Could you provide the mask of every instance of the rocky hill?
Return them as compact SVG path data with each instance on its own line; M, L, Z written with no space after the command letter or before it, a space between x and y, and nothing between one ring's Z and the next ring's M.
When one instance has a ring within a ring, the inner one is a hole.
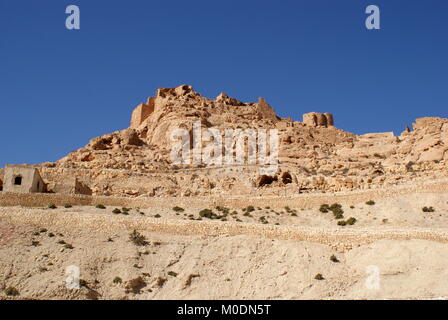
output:
M94 195L141 196L203 196L225 194L242 195L284 195L308 192L325 192L377 188L421 180L448 177L448 119L436 118L422 118L415 121L411 130L407 129L398 137L391 132L357 135L335 128L332 114L311 113L305 114L302 122L279 118L263 97L254 103L245 103L232 98L223 93L213 100L203 97L186 84L175 88L158 89L155 97L149 98L146 103L138 105L132 114L129 128L92 139L85 147L71 153L54 163L44 163L40 165L43 178L48 184L49 191L58 182L78 178L90 187ZM246 163L237 165L174 164L169 156L174 142L169 136L174 129L182 128L191 132L193 121L199 121L202 128L214 128L223 132L227 129L277 129L279 133L279 170L271 175L261 175L258 165Z

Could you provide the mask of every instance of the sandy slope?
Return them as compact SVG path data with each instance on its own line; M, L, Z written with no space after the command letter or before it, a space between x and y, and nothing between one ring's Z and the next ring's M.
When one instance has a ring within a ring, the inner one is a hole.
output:
M396 197L379 201L373 206L342 203L346 217L355 216L359 223L349 227L337 226L331 214L297 208L297 218L279 208L256 210L251 217L241 216L242 222L228 221L191 220L190 213L197 217L198 208L186 208L185 213L177 215L172 211L153 208L144 209L145 216L133 211L128 215L113 215L110 208L103 210L87 207L51 210L47 209L0 208L0 288L12 286L18 289L21 298L106 299L204 299L213 298L222 299L245 298L257 299L360 298L448 298L447 268L448 254L448 221L446 217L448 194L422 194ZM79 266L82 279L87 281L87 286L77 290L65 289L65 268L71 265ZM145 246L137 246L128 239L132 229L138 229L150 242ZM372 277L372 270L379 270L379 289L369 289L365 282ZM422 213L421 207L427 205L437 209L432 213ZM262 214L270 222L264 225L258 220ZM317 273L323 274L324 280L314 280ZM114 277L120 277L124 282L113 284ZM333 254L341 261L336 263L329 259ZM73 245L73 249L65 248L61 241Z

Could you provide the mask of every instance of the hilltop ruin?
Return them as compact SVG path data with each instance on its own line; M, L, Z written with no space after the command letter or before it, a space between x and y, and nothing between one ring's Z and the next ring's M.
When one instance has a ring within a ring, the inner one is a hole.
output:
M305 113L301 122L277 116L273 108L262 97L257 102L245 103L221 93L214 99L204 98L187 84L178 87L158 89L155 96L133 109L129 128L92 139L85 147L73 152L56 162L41 163L37 167L49 192L75 192L77 180L82 182L82 192L95 195L143 197L176 196L240 195L287 195L308 192L329 192L379 188L419 180L440 178L448 176L447 164L448 158L448 119L436 118L418 118L413 125L413 130L406 130L399 136L389 133L377 133L356 135L337 128L332 113ZM190 129L192 121L200 121L203 128L232 129L277 129L280 135L279 166L278 172L269 176L261 176L256 165L206 166L198 164L174 165L170 160L171 139L170 132L177 128ZM5 184L4 171L0 169L0 187ZM75 181L72 189L62 185L66 181Z

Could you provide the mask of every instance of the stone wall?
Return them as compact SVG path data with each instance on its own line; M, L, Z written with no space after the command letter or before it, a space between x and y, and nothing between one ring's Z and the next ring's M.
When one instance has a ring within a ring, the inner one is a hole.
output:
M93 206L100 204L107 206L138 208L147 208L154 207L171 208L175 206L186 207L211 208L218 206L225 206L234 209L244 208L248 206L270 206L274 208L282 208L286 206L293 208L302 208L306 209L317 208L322 204L327 203L331 204L336 202L344 204L353 204L407 194L418 193L446 193L448 189L448 179L443 179L439 181L427 183L417 183L412 186L398 187L352 192L325 193L315 194L304 194L291 197L226 197L192 197L134 198L76 195L48 194L25 194L0 192L0 206L46 207L51 203L61 206L68 204L74 205Z
M155 98L149 98L147 102L148 103L138 105L133 111L132 114L131 119L130 128L138 128L142 122L148 118L154 111L155 102Z
M330 113L323 113L325 114L315 112L311 112L303 115L303 123L308 126L315 127L322 126L320 127L325 127L334 126L334 119L332 114Z

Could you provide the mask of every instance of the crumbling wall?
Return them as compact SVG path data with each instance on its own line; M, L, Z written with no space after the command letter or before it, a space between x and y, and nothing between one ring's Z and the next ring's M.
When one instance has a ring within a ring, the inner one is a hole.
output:
M67 195L73 195L77 194L82 195L92 195L92 191L88 185L85 181L81 181L76 178L65 178L64 181L63 181L59 183L55 183L51 190L52 193Z
M147 103L138 105L134 110L132 113L130 127L133 128L138 128L143 122L145 120L154 112L155 100L156 99L152 97L148 99Z
M259 98L259 102L258 102L256 107L259 119L268 119L274 121L278 121L278 118L273 108L266 102L264 98Z
M308 126L315 127L325 127L334 126L334 119L332 114L330 113L323 113L311 112L303 115L303 123Z

